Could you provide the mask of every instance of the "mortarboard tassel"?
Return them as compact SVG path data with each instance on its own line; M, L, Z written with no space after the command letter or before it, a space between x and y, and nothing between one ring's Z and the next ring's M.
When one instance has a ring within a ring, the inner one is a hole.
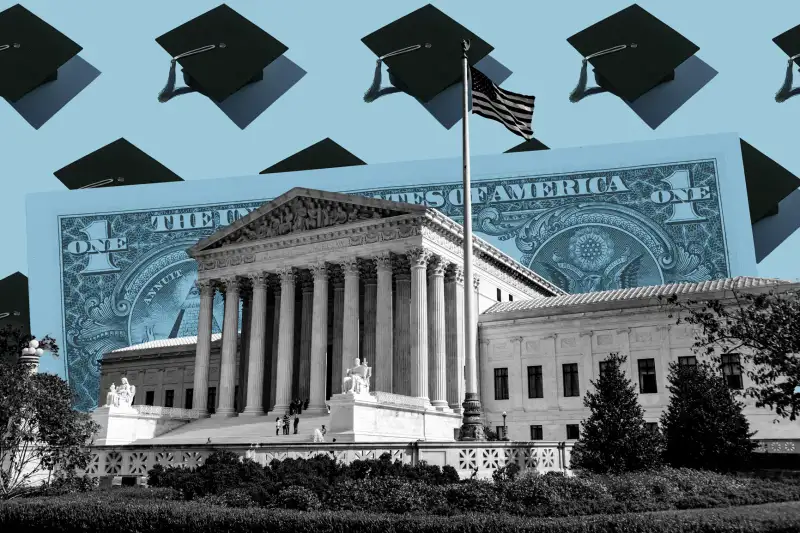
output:
M781 87L775 96L776 102L781 103L798 94L800 94L800 87L792 88L793 76L794 60L800 57L800 53L789 58L787 68L783 85Z
M629 46L635 49L637 46L634 42L632 45L620 45L597 52L583 58L581 70L578 82L576 86L570 94L569 99L572 103L576 103L588 96L605 92L608 90L598 86L592 87L587 89L587 75L588 63L590 59L600 56L620 51L625 49Z
M177 61L181 58L215 49L218 45L208 45L178 55L172 58L167 82L164 88L159 92L158 99L159 103L165 103L176 96L196 92L195 88L187 87L182 87L176 90L175 88L176 78L176 73ZM225 44L220 44L219 47L224 48Z
M363 98L366 103L370 103L383 96L399 92L403 92L403 89L393 86L381 87L382 79L382 63L386 58L418 50L424 46L418 44L394 51L379 57L377 61L372 84L365 93ZM430 44L426 43L424 48L431 48Z

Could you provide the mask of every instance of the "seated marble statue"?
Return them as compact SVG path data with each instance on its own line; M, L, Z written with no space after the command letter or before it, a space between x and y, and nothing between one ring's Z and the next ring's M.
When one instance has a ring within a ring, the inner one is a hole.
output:
M129 384L127 377L122 377L121 384L116 390L116 406L124 408L131 408L132 403L135 395L136 389L134 385Z
M369 394L369 380L371 376L371 369L367 364L366 360L362 362L357 357L355 360L355 367L351 369L347 369L346 376L343 381L343 393L364 394Z
M118 406L118 402L116 388L115 384L113 382L110 386L107 394L106 401L104 407Z

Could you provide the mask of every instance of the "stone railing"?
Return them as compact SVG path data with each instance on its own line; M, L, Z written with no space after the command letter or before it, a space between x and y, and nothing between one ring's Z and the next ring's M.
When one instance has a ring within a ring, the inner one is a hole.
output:
M758 453L768 453L791 454L800 454L800 440L794 439L766 439L764 440L757 440L758 444L758 448L754 451Z
M145 405L134 405L133 408L141 415L147 415L162 418L184 420L198 419L201 416L199 410Z
M411 443L327 443L323 444L297 443L254 445L225 445L223 448L267 466L274 460L309 458L319 455L327 455L346 465L355 460L378 459L383 453L389 453L392 459L409 464L417 464L421 461L440 466L450 465L456 470L461 478L488 478L499 468L515 462L521 469L535 469L540 472L558 471L567 473L573 444L562 442L494 442ZM216 448L206 445L153 445L92 446L90 462L84 473L96 478L104 478L117 476L142 477L157 464L167 467L180 467L193 468L201 465Z
M401 395L379 391L374 391L370 393L373 397L375 397L379 404L387 404L396 406L409 407L418 409L422 409L425 407L425 403L424 399L415 397Z

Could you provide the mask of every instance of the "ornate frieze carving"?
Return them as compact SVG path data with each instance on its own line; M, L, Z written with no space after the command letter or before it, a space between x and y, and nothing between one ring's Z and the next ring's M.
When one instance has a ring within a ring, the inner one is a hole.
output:
M299 232L315 230L365 220L385 218L406 214L398 211L338 202L318 198L302 197L295 197L247 224L210 246L211 250L231 244L271 238Z

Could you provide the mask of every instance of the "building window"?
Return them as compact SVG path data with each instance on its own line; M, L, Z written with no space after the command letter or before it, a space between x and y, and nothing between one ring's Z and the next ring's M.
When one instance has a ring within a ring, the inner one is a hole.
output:
M502 300L502 292L500 288L497 288L496 293L496 298L498 302L501 302Z
M166 390L165 393L164 407L172 408L174 403L174 390Z
M503 426L496 426L496 434L499 440L500 439L505 439L505 427Z
M543 398L543 387L542 366L527 366L528 376L528 398Z
M209 387L208 391L207 402L207 409L209 414L214 414L216 411L216 387Z
M640 393L642 394L657 393L657 389L655 365L655 359L639 359L638 361Z
M572 363L570 364L563 364L563 381L564 397L576 397L580 396L579 387L578 363Z
M146 391L145 401L145 405L149 406L153 406L154 404L154 391L150 390L151 391Z
M645 424L647 430L652 433L658 433L659 430L657 422L651 422Z
M579 439L579 424L567 424L566 426L567 440L575 440Z
M531 440L543 440L543 431L541 425L530 425L530 436Z
M678 365L681 367L697 367L697 360L695 356L684 356L682 357L678 357Z
M191 388L187 388L185 394L185 409L192 409L193 401L193 389Z
M495 399L496 400L509 400L508 379L508 368L498 368L494 370Z
M722 355L721 361L722 363L722 371L729 388L739 390L743 388L742 374L740 360L740 356L737 354L731 354L727 355Z
M513 295L509 294L509 300L507 301L512 302L514 301Z
M604 377L608 366L608 362L602 360L599 364L599 375L601 378Z

